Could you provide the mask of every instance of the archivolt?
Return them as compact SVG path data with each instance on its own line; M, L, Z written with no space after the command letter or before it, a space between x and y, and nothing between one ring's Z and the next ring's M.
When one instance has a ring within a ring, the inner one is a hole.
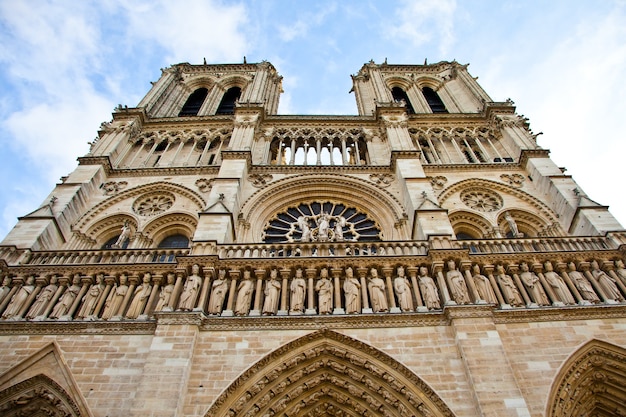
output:
M315 417L331 415L360 416L364 415L379 416L453 416L452 412L430 387L408 369L384 353L364 343L329 330L322 330L310 334L285 345L259 361L241 375L212 405L205 416L248 416L281 415Z
M465 233L478 239L490 237L493 227L487 220L477 214L464 211L457 211L449 214L449 219L456 234Z
M626 415L626 349L620 347L607 342L596 340L591 340L577 350L562 366L553 383L548 400L546 417L588 416L607 417Z
M242 217L249 223L254 224L252 240L260 241L263 227L271 217L282 209L307 201L335 201L354 206L369 214L382 227L384 236L388 239L393 235L394 223L407 218L406 212L399 201L387 191L379 189L372 184L360 179L334 175L299 175L282 179L255 193L246 200L241 209Z
M39 374L6 389L0 392L0 414L5 417L37 416L60 417L78 417L86 414L82 414L79 408L63 388L51 379L43 374Z
M445 208L444 204L446 200L456 193L470 187L485 188L491 190L496 190L506 194L511 195L525 201L531 205L537 210L537 214L545 219L547 224L555 223L557 220L552 210L540 200L525 192L510 186L504 184L489 180L474 178L457 182L444 189L439 196L440 205Z
M196 205L196 212L200 211L205 207L206 203L204 199L196 192L188 188L175 184L163 181L159 181L145 185L141 185L121 192L102 202L96 205L79 219L74 229L79 230L86 229L89 224L104 211L114 205L124 200L129 199L147 193L168 191L186 198Z

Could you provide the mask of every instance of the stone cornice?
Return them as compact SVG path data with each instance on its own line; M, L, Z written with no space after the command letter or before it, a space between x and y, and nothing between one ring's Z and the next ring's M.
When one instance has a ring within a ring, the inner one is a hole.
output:
M50 321L30 322L30 321L9 322L5 321L0 322L0 335L49 335L53 334L60 335L85 334L105 334L112 335L116 334L149 335L153 335L156 328L156 323L154 320L148 321L129 321L131 320L113 322L101 321L96 322L86 321L73 321L61 322L52 320Z

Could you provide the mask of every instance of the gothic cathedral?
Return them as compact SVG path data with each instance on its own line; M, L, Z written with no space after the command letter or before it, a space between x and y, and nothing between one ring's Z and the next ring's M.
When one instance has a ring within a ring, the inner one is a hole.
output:
M595 202L553 162L511 100L495 103L459 62L403 65L367 63L351 78L359 115L326 116L277 115L283 79L269 62L239 64L170 66L136 107L118 106L74 171L57 185L41 207L24 216L0 244L0 415L74 417L344 416L497 417L626 416L626 233L607 208Z

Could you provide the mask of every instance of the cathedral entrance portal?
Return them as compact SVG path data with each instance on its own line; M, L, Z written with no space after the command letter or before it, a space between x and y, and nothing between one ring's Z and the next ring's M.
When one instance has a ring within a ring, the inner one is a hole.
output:
M428 385L401 364L382 352L354 339L329 330L321 330L298 339L278 349L256 363L225 390L204 416L268 416L272 415L321 417L326 416L454 416L450 410Z

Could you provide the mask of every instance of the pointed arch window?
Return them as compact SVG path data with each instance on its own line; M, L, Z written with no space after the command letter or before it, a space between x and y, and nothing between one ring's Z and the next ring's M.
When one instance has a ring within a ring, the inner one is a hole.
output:
M233 87L227 90L222 99L216 112L216 114L234 114L235 105L236 101L240 98L241 94L241 87Z
M189 245L189 239L185 235L179 234L175 234L166 237L159 243L158 248L187 248Z
M446 109L444 104L438 94L434 90L429 87L423 87L422 92L430 108L433 113L448 113L447 109Z
M391 91L394 101L398 102L403 101L405 102L406 109L408 114L415 114L414 108L413 107L409 99L407 94L402 88L398 87L393 87Z
M198 113L208 94L208 88L199 88L192 93L187 100L179 114L179 116L196 116Z

